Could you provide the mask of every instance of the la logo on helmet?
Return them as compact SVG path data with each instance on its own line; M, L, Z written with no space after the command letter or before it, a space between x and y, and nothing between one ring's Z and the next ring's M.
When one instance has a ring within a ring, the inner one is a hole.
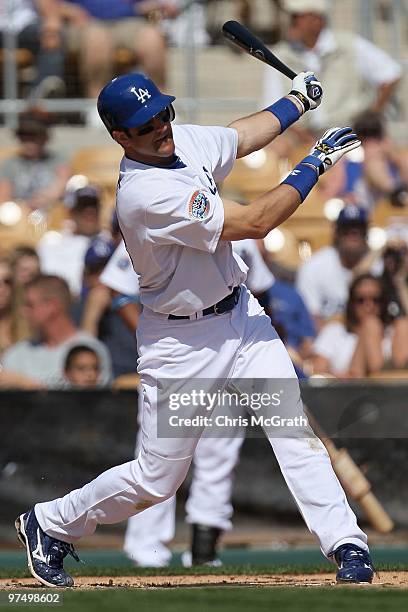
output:
M151 98L151 95L147 89L144 89L140 88L136 89L136 87L133 87L129 90L133 93L134 93L140 103L143 104L145 103L145 100Z

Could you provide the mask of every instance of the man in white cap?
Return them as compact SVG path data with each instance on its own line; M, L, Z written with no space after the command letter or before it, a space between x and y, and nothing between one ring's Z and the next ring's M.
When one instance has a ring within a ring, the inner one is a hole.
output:
M314 138L314 134L326 125L350 125L355 116L368 109L382 111L394 92L401 77L402 71L398 63L382 50L352 31L332 30L328 26L329 3L325 0L283 0L283 7L290 17L285 39L279 42L274 49L278 57L297 73L307 69L318 74L324 86L325 95L324 100L315 113L305 116L294 129L302 139ZM267 66L265 70L263 99L268 101L280 98L287 85L287 79Z

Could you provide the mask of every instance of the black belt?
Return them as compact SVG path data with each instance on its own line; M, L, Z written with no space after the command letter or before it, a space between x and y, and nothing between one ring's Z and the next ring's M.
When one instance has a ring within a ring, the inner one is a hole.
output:
M215 314L219 315L231 311L235 306L239 300L241 288L239 287L235 287L231 294L227 296L214 305L207 308L202 311L202 316L206 316L211 314ZM193 315L189 316L179 316L170 314L168 317L169 320L192 319Z

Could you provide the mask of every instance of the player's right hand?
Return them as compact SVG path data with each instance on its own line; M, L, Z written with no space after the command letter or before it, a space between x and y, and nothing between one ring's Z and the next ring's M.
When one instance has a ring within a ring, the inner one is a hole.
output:
M304 107L304 113L310 109L316 109L320 104L322 99L323 93L322 85L312 71L299 73L292 81L292 89L289 94L297 97Z
M335 127L327 130L310 151L310 155L303 160L302 163L313 165L320 175L335 164L344 154L360 146L361 143L357 136L350 127Z

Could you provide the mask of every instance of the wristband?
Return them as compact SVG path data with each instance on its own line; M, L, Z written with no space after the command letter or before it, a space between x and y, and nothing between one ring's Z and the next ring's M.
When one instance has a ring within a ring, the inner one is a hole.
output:
M326 169L324 163L320 158L315 155L310 154L301 161L300 163L309 165L316 169L318 176L322 175ZM325 163L327 163L331 160L327 160L329 161Z
M291 90L288 95L289 96L294 96L299 102L302 105L304 113L309 110L310 110L310 102L307 97L300 92L301 91Z
M280 99L272 105L263 110L268 111L275 115L279 121L281 125L281 133L285 131L288 127L297 121L302 115L301 111L298 108L295 103L288 99L285 97Z
M128 304L137 303L137 298L134 296L126 295L122 294L114 297L111 302L111 310L115 312L123 308Z
M316 184L318 180L319 172L318 168L308 163L309 162L304 163L308 158L307 158L298 164L281 184L287 184L292 186L299 192L302 202L303 202L311 190Z

